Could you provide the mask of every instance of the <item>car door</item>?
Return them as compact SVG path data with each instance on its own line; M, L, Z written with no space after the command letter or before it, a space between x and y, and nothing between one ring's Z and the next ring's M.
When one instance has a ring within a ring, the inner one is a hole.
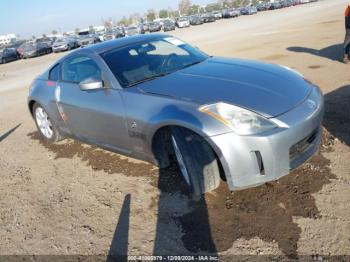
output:
M9 48L9 54L11 58L12 61L17 59L17 54L16 49L11 48L10 50Z
M61 65L61 80L57 88L56 95L61 114L65 121L68 128L74 136L82 140L118 151L125 152L129 152L127 131L125 117L124 108L119 90L111 87L107 87L90 90L81 90L79 83L88 79L92 79L104 81L104 85L110 85L102 72L101 67L91 56L85 54L72 56L63 61Z

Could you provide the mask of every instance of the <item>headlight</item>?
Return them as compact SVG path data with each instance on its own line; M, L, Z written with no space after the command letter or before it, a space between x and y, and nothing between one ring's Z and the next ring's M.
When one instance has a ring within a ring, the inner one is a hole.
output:
M232 129L236 133L240 135L251 135L260 133L277 127L277 125L269 120L255 113L245 109L232 105L221 102L215 104L207 105L200 107L198 110L209 115L213 117L226 125Z

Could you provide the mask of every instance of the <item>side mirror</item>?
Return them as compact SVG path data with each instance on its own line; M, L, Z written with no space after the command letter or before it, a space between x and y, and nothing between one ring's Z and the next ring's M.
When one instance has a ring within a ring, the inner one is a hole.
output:
M98 79L89 78L79 83L80 89L84 91L100 89L104 87L103 81Z

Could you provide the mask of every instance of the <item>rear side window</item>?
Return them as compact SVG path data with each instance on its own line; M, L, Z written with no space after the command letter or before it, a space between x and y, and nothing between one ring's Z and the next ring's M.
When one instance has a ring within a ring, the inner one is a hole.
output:
M59 79L59 64L56 65L50 70L49 75L49 80L56 81L60 80Z
M62 69L62 80L68 82L79 83L89 78L95 79L99 80L102 79L101 75L101 71L99 67L95 62L94 60L89 57L83 56L77 56L79 57L70 58L63 62Z

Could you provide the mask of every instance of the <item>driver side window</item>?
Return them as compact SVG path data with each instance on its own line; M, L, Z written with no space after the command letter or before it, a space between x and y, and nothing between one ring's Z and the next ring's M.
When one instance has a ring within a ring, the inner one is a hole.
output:
M79 83L85 80L90 78L92 79L101 80L102 79L101 75L101 71L99 67L93 59L89 57L85 56L75 56L77 57L69 58L62 63L62 80L68 82Z

